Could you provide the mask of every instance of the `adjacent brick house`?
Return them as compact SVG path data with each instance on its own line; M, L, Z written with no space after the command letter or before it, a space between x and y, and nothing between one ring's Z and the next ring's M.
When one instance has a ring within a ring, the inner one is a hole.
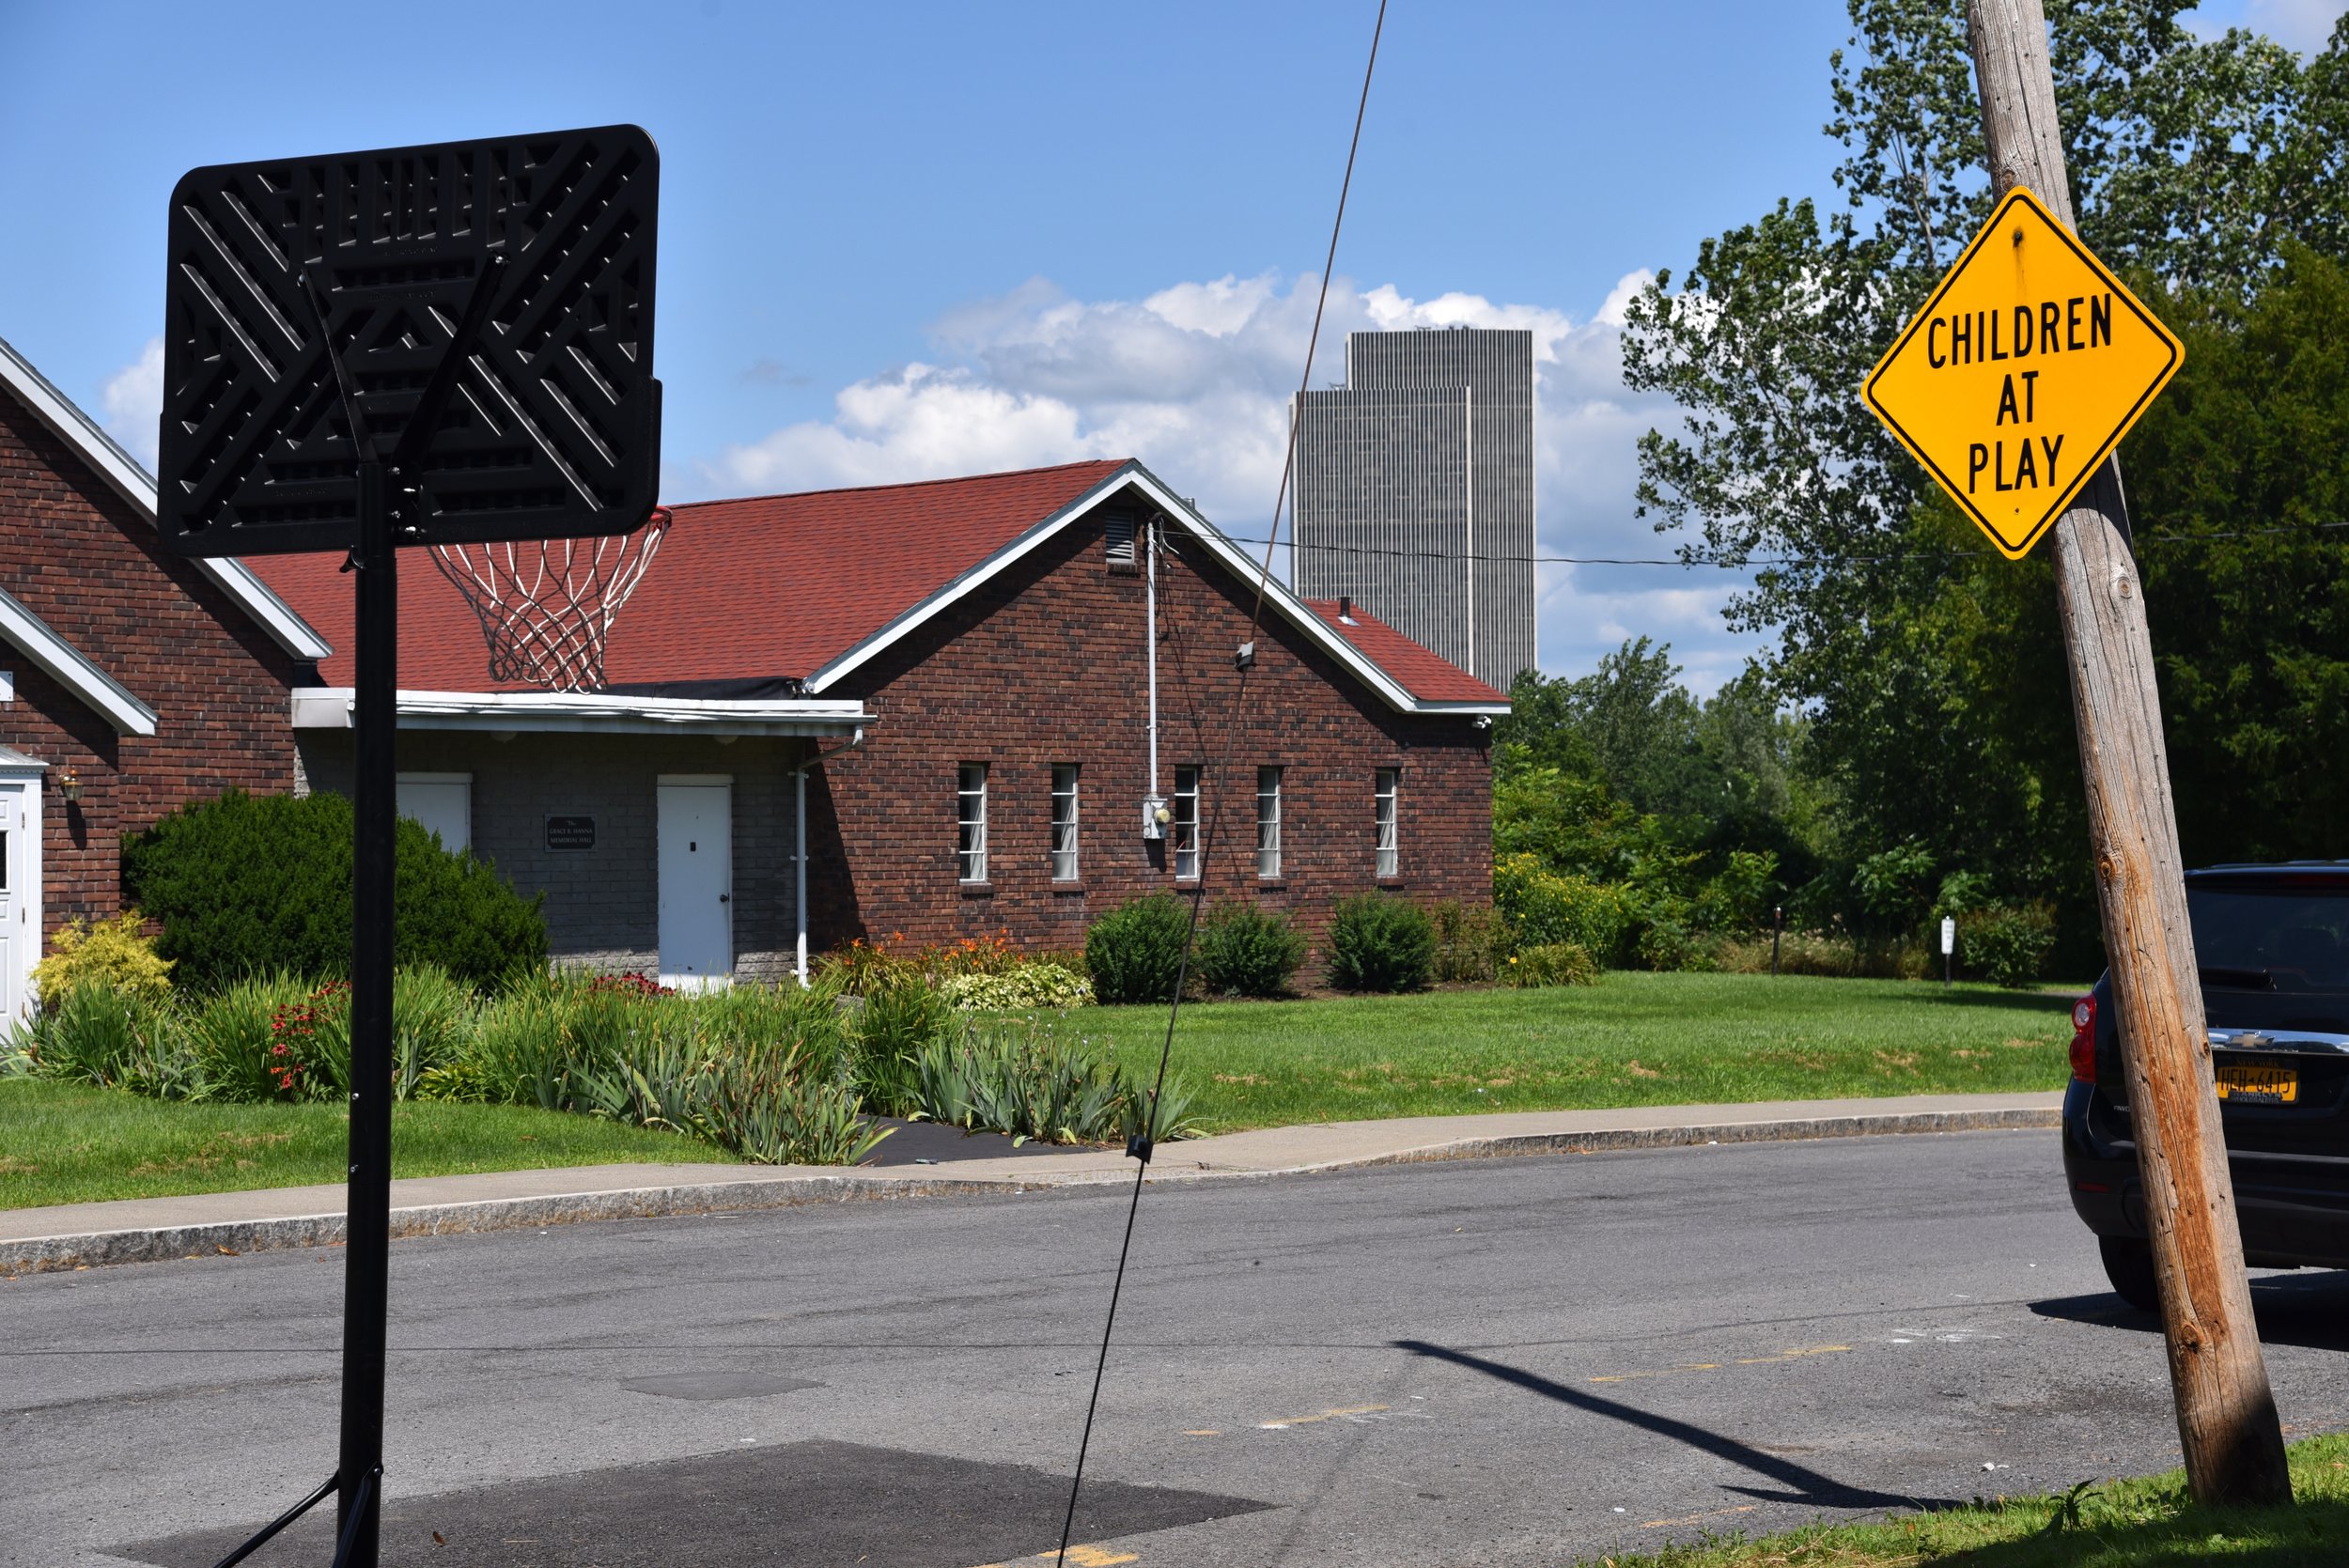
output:
M673 976L779 973L851 937L930 942L1005 931L1024 945L1075 946L1090 918L1145 891L1202 887L1208 893L1289 909L1317 935L1336 896L1383 884L1423 898L1489 898L1489 725L1507 699L1351 606L1299 601L1274 579L1257 617L1256 565L1138 462L1104 461L941 482L680 505L658 561L611 632L604 693L575 697L485 687L482 632L454 589L418 556L402 580L402 805L491 859L526 892L544 887L557 955ZM294 693L295 733L305 781L336 786L350 768L347 657L322 661L323 689ZM332 641L348 646L349 595L331 557L260 559L255 569ZM1248 703L1234 725L1237 647L1252 641ZM1159 768L1150 768L1154 647Z
M190 562L164 551L153 525L154 481L7 343L0 341L0 1014L14 1016L47 937L70 917L107 917L119 909L118 839L188 800L236 786L258 792L293 788L297 758L286 693L312 683L327 644L238 562Z

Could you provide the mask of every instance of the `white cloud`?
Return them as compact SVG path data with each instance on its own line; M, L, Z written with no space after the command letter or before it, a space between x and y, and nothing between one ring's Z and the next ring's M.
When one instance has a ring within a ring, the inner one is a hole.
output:
M156 465L163 376L163 342L160 335L148 341L137 359L106 380L100 394L103 426L113 437L151 471Z
M1138 457L1235 536L1262 538L1279 482L1290 400L1311 333L1318 279L1263 276L1176 283L1137 301L1080 301L1043 278L952 311L930 329L938 363L914 363L859 381L836 394L831 418L795 423L700 462L697 488L723 493L781 491L931 478L1102 457ZM1346 332L1461 325L1521 328L1534 334L1541 554L1652 559L1672 551L1633 511L1639 435L1672 419L1671 404L1623 386L1619 346L1626 304L1652 274L1627 272L1587 319L1544 304L1501 303L1457 291L1417 301L1389 284L1363 290L1342 278L1331 285L1312 385L1342 378ZM1737 671L1752 640L1728 633L1718 612L1736 583L1728 574L1665 567L1551 565L1537 569L1537 610L1542 667L1553 674L1582 674L1628 635L1670 641L1692 688L1707 692Z
M2216 37L2231 26L2241 26L2265 35L2304 54L2313 54L2324 50L2335 23L2349 8L2349 0L2209 0L2181 19L2204 37Z

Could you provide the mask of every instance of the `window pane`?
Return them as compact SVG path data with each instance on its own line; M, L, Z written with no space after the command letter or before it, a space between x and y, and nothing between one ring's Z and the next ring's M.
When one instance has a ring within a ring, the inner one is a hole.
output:
M1257 873L1262 877L1279 877L1282 873L1281 833L1282 818L1282 768L1278 767L1259 767L1257 785Z
M1399 768L1379 768L1377 775L1376 810L1376 875L1384 877L1399 877L1397 797L1399 785Z
M1076 764L1054 765L1052 771L1052 835L1050 854L1052 878L1062 881L1079 880L1079 769Z
M961 881L984 882L988 875L987 847L987 766L983 764L962 764L958 770L958 872Z
M1199 803L1200 768L1177 767L1174 771L1174 794L1172 800L1173 816L1170 831L1176 878L1196 879L1199 875Z

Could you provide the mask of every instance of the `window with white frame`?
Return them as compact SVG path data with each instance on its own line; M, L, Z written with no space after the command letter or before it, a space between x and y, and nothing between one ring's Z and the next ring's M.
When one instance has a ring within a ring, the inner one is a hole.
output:
M1169 839L1176 879L1197 879L1200 874L1200 767L1175 767Z
M958 873L961 882L979 883L988 880L988 765L981 763L966 763L959 765L957 798L958 830Z
M1382 877L1399 877L1398 814L1399 768L1382 768L1376 771L1376 874Z
M1050 850L1051 877L1056 881L1075 881L1080 878L1079 799L1080 769L1077 764L1054 764L1051 771L1051 820L1052 833Z
M1276 766L1262 766L1258 768L1256 802L1257 874L1262 878L1278 878L1282 874L1282 793L1283 768Z

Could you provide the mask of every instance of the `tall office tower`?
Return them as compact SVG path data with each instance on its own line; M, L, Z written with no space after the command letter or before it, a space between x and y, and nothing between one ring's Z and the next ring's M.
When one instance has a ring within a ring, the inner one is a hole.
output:
M1398 629L1502 691L1535 663L1533 550L1535 539L1534 405L1532 334L1526 330L1453 329L1349 334L1346 387L1303 393L1299 412L1294 581L1299 594L1314 598L1349 598Z

